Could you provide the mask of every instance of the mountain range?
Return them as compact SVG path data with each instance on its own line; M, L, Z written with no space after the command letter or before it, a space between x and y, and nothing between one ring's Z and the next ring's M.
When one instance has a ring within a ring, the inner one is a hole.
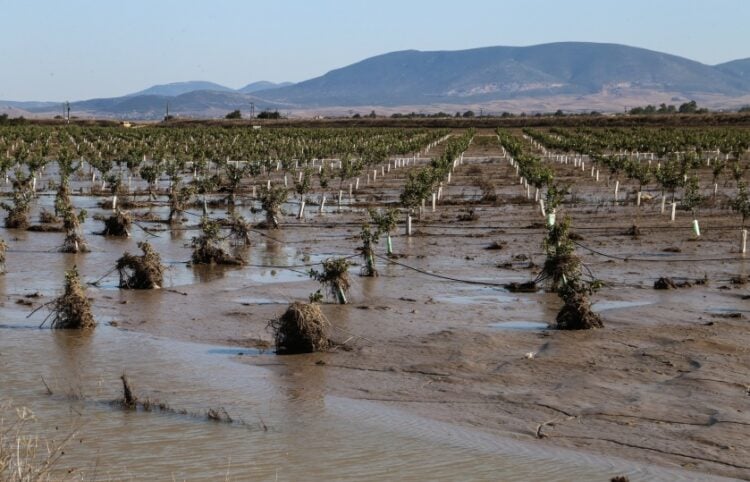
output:
M732 108L750 104L750 57L712 66L674 55L624 45L580 42L562 42L525 47L489 47L455 51L399 51L372 57L296 84L284 83L256 82L236 90L212 82L196 81L159 85L118 98L96 99L71 103L71 110L85 116L132 118L161 118L169 101L170 113L181 116L202 117L221 117L235 108L247 112L253 103L257 112L263 109L277 109L304 114L313 112L340 113L354 109L380 109L385 112L410 110L454 110L479 107L498 110L620 110L626 105L694 100L711 108ZM0 101L0 105L38 115L59 111L59 103L24 103Z

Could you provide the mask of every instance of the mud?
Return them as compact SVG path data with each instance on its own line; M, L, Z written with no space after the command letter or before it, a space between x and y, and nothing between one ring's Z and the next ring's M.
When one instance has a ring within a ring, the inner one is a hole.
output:
M351 201L345 194L343 205L327 204L323 216L313 207L298 221L294 199L284 205L280 230L251 232L252 245L236 248L248 264L244 267L187 266L200 210L191 211L184 226L168 231L159 223L138 223L127 240L89 236L100 224L89 220L83 227L92 253L73 255L56 252L62 234L3 230L0 236L8 241L7 274L0 278L5 313L30 310L59 293L63 271L76 264L85 281L100 279L126 249L135 252L137 241L148 240L169 265L161 291L118 291L116 274L105 276L98 287L88 287L96 318L107 330L126 336L147 336L228 348L211 356L231 357L232 362L218 367L220 377L249 376L273 384L290 406L300 402L305 408L288 409L297 415L323 404L338 417L331 425L355 418L359 427L387 420L432 427L428 437L492 439L485 454L493 455L498 439L520 444L533 455L586 466L593 472L553 472L536 460L522 472L507 471L508 479L583 480L614 476L631 466L630 480L720 477L750 478L750 327L746 318L712 316L718 312L747 312L747 285L731 284L732 277L748 276L746 262L737 251L740 237L737 217L717 206L700 211L702 237L693 237L689 213L680 213L673 224L655 200L637 209L632 200L613 206L611 189L566 165L554 164L558 177L575 181L576 204L563 206L558 213L571 214L573 229L583 236L576 253L605 286L590 299L606 327L581 333L527 328L522 322L552 323L562 302L550 292L510 293L501 285L535 279L542 262L543 221L537 204L528 199L498 148L487 139L474 143L443 192L447 202L413 220L418 235L405 237L403 221L393 234L394 262L377 256L378 278L357 277L360 266L352 266L348 305L323 304L335 344L344 346L329 353L279 357L268 351L274 335L265 328L269 320L280 315L288 302L304 300L319 287L306 273L310 266L332 256L357 256L359 225L367 216L361 206L396 202L405 170L394 170L372 186L364 183ZM497 468L474 449L475 462L448 458L456 463L448 478L497 478ZM375 478L383 467L367 461L399 459L387 449L393 439L387 435L365 443L357 456ZM496 183L496 202L476 203L484 195L467 169L474 164ZM707 284L676 290L655 291L652 286L660 276L681 280L709 279ZM250 212L259 202L240 197L239 212L251 223L261 222L263 214ZM75 206L102 213L95 198L73 196ZM253 393L234 388L231 400L253 400ZM477 220L456 221L470 202ZM19 369L25 366L7 347L0 350ZM177 372L191 373L193 360L186 356ZM625 233L636 219L641 233L637 239ZM32 219L51 199L39 198ZM620 461L602 468L597 457ZM485 250L491 241L503 245L501 250ZM32 302L29 308L14 304L18 298ZM164 220L169 208L152 209ZM214 208L213 217L228 217L221 208ZM383 239L374 254L385 255ZM16 314L7 326L23 324ZM446 455L438 449L431 463ZM414 464L427 459L405 456ZM38 291L42 299L23 298ZM414 472L414 480L431 472ZM341 469L344 478L358 475Z

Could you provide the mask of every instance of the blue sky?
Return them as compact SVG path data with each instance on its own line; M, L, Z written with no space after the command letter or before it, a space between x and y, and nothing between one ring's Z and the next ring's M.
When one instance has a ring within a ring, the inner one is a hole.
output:
M450 0L272 0L256 1L224 0L202 1L180 0L0 0L0 100L72 100L123 95L155 84L189 80L209 80L236 88L256 80L301 81L377 54L406 49L452 50L495 45L526 45L569 40L622 43L679 55L710 64L750 57L750 1L744 0L546 0Z

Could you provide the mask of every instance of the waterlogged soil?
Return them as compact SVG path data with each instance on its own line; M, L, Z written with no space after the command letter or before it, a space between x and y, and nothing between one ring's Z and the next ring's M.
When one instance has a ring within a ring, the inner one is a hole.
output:
M102 223L90 220L83 226L93 252L81 256L56 253L62 234L1 231L9 246L6 275L0 279L5 314L15 313L0 331L27 323L22 316L58 294L63 270L77 264L85 280L97 280L107 273L123 250L136 251L136 241L148 239L169 264L164 289L146 292L117 290L113 273L87 289L97 318L111 336L147 336L160 341L154 348L190 352L197 343L228 362L209 367L217 379L249 377L267 387L257 392L202 383L200 389L226 389L228 401L185 402L202 408L215 402L237 407L245 397L281 431L283 416L258 407L293 399L283 413L306 419L311 406L325 405L337 417L311 426L317 433L307 441L314 446L327 431L346 440L354 434L336 427L356 419L358 430L374 430L368 419L412 428L407 437L424 438L414 426L450 439L493 440L465 458L451 459L438 449L433 458L404 458L416 465L453 459L459 472L443 467L414 473L412 478L495 479L596 480L626 472L632 479L664 480L730 477L750 479L750 323L747 285L732 283L732 277L748 275L748 265L739 252L738 218L720 206L731 187L722 190L715 206L700 211L701 237L692 234L690 213L678 211L675 222L660 212L657 194L637 210L630 185L620 185L620 204L612 203L612 188L568 164L555 164L556 175L573 183L577 202L561 207L556 216L570 215L583 262L605 286L591 298L606 327L592 331L566 332L550 329L561 303L552 293L509 293L502 284L535 279L542 263L543 218L489 134L472 144L433 213L428 203L412 237L405 236L403 221L393 234L394 258L377 257L378 278L359 277L357 250L364 206L396 202L406 169L394 170L373 184L365 184L341 208L327 203L325 213L310 205L303 221L296 219L297 204L286 204L281 230L253 232L253 245L239 250L249 263L244 268L192 267L187 264L199 210L193 210L179 231L157 223L140 223L129 240L111 240L91 235ZM319 286L306 275L309 266L329 256L353 256L349 305L323 304L337 348L326 354L274 356L267 320L279 315L290 301L307 299ZM386 477L388 463L400 458L386 448L394 439L384 436L363 442L355 457L363 472L342 471L318 474L329 478ZM524 469L496 466L484 455L503 452L496 442L523 448L524 457L510 456ZM182 356L168 368L183 377L205 368L201 357ZM692 287L662 291L652 289L655 280L663 276L693 283ZM481 202L477 178L492 179L498 200ZM251 199L238 209L249 219L262 219L250 211ZM624 233L636 221L642 230L638 240ZM187 400L191 397L175 388L164 396ZM95 206L90 198L78 197L75 204ZM5 347L4 358L21 356ZM218 466L206 476L224 476ZM224 209L214 209L213 217L225 217ZM390 472L408 474L405 464ZM485 249L496 240L503 249ZM472 210L476 219L459 221ZM376 254L386 254L382 240ZM153 359L157 373L161 355ZM270 477L269 466L259 476ZM314 468L316 459L303 461Z

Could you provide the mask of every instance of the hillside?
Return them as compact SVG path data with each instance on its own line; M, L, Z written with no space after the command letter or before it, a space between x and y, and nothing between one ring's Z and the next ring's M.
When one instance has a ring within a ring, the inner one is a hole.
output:
M608 89L642 89L674 92L683 94L704 93L727 95L742 95L750 92L750 81L731 72L672 55L621 45L571 42L522 47L491 47L457 51L422 52L413 50L390 53L370 58L293 86L265 91L262 96L270 100L308 106L349 105L383 105L481 102L522 97L541 97L570 94L579 95L593 94Z
M291 82L285 82L277 83L266 81L259 81L248 84L241 88L236 90L236 92L248 94L276 88L280 88L290 86L294 84Z
M166 84L155 85L141 91L126 95L126 97L143 96L176 96L195 91L203 90L212 91L232 92L234 90L219 84L207 81L187 81L185 82L177 82Z
M737 76L746 80L750 83L750 58L746 58L725 63L717 65L716 68L724 72Z
M425 52L413 50L394 52L372 57L296 84L261 81L251 83L237 90L207 81L195 81L158 85L123 97L89 100L71 103L72 111L84 116L155 119L163 117L168 101L171 114L198 117L220 117L235 109L249 111L253 103L256 113L266 109L281 109L309 115L341 115L357 107L365 109L377 108L382 113L404 110L459 110L467 108L484 108L490 111L534 112L595 110L609 112L637 105L682 102L693 99L710 108L731 109L750 103L750 58L712 66L677 56L623 45L577 42L563 42L524 47L489 47L466 50ZM0 102L0 108L23 110L38 116L50 116L60 112L60 103Z

